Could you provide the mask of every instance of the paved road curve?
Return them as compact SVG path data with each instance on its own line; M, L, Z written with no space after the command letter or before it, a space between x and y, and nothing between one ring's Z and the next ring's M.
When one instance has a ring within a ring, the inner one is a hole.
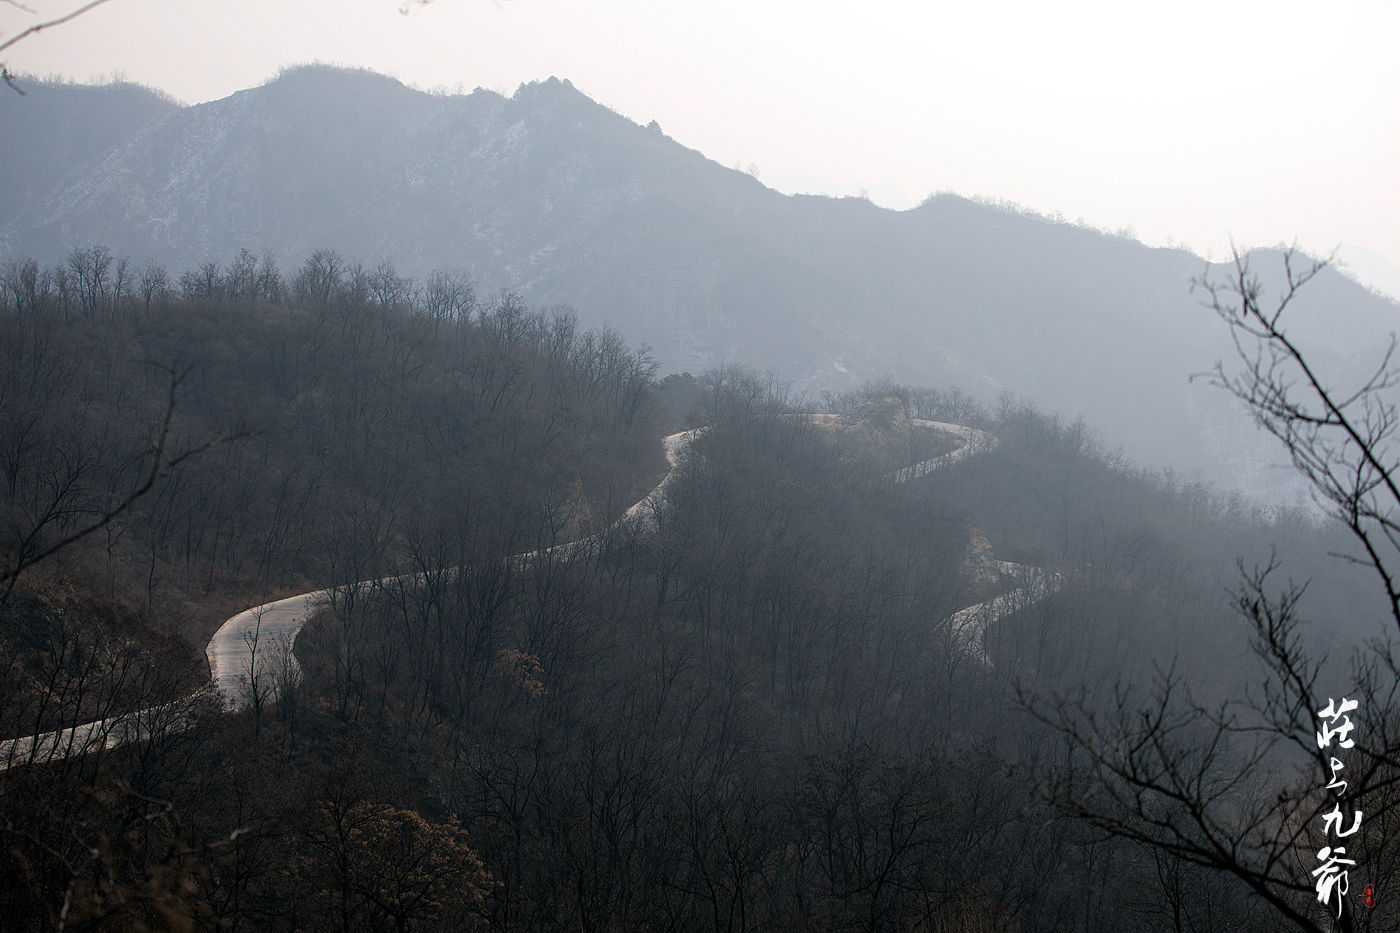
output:
M214 696L226 711L248 708L255 695L272 700L279 684L298 673L292 649L302 626L333 591L322 589L255 606L232 617L219 628L205 648L211 675L211 688L169 704L45 734L0 741L0 769L118 747L140 737L187 728L193 721L192 710ZM1012 591L958 611L952 618L954 641L969 654L986 664L985 629L997 617L1043 598L1058 587L1059 577L1046 571L1001 562L1001 569L1026 581ZM962 440L961 446L947 454L906 467L895 474L896 482L911 480L995 446L994 436L964 425L919 419L912 424L953 434ZM671 434L662 441L671 470L653 490L626 511L618 522L654 523L655 509L664 499L684 449L704 428ZM572 557L602 540L599 534L548 549L552 556ZM537 551L516 556L523 565L538 556ZM806 415L814 421L834 421L835 415ZM376 581L365 581L358 586L372 586Z

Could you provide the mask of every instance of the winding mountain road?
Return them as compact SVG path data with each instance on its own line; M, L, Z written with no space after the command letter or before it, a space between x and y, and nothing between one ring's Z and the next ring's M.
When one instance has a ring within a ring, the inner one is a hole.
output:
M250 707L254 696L273 699L278 684L298 671L292 650L297 636L316 609L331 597L332 587L268 602L236 614L218 629L205 648L212 679L210 685L195 694L166 704L43 734L0 741L0 770L118 747L141 737L187 729L194 721L194 709L216 700L223 709L233 711ZM1056 574L1033 567L997 561L998 570L1023 581L1009 592L961 609L951 617L954 643L970 656L986 664L985 628L998 618L1044 598L1058 588L1061 579ZM995 436L961 424L914 419L911 424L952 434L963 442L952 452L902 468L893 475L897 482L909 481L996 446ZM670 435L662 441L671 468L655 488L625 511L619 522L653 523L656 509L674 478L683 451L704 427ZM548 548L547 553L569 558L601 541L600 534ZM804 416L817 423L832 423L837 415L817 414ZM542 552L528 552L513 558L526 565ZM389 577L356 585L367 586L404 578Z

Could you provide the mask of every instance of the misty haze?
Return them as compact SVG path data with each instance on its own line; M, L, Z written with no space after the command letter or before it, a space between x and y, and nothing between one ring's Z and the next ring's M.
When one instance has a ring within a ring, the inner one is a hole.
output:
M368 67L289 65L265 82L189 104L140 83L44 79L33 11L16 7L1 38L0 132L7 143L0 211L0 929L166 930L1379 931L1400 929L1400 462L1397 458L1396 272L1383 249L1248 248L1207 256L1000 198L938 191L896 209L861 196L782 193L756 164L727 166L663 120L638 121L548 72L510 90L422 90ZM402 17L406 30L463 15L443 0ZM80 40L94 11L55 26Z

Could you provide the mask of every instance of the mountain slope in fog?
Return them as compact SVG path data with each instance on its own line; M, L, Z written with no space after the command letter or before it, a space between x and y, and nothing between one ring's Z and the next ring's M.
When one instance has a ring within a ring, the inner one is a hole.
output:
M30 255L55 263L77 244L106 243L118 255L157 258L175 270L232 257L240 248L271 252L289 266L321 246L369 264L390 256L402 271L421 276L435 268L466 270L485 292L512 288L536 306L567 302L588 325L611 323L634 342L646 342L665 369L698 371L728 361L774 370L797 389L815 392L885 377L926 385L956 384L989 400L1002 389L1032 397L1044 408L1080 415L1134 458L1193 469L1250 489L1281 473L1260 466L1261 444L1220 394L1186 379L1229 352L1223 328L1190 291L1191 280L1206 270L1200 258L943 195L907 212L884 210L860 199L781 195L669 138L656 126L635 125L556 78L523 86L509 99L483 89L466 96L431 96L372 73L309 67L216 102L183 108L135 89L39 87L27 98L0 98L0 126L24 125L25 159L0 187L0 260ZM1392 327L1396 306L1337 275L1309 285L1300 311L1320 356L1344 373ZM1277 257L1259 256L1255 266L1276 273ZM120 112L101 102L121 97Z

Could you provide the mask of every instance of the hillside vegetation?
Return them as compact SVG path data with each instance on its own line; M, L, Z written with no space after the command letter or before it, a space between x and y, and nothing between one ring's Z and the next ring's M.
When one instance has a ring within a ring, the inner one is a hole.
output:
M1098 834L1047 805L1042 766L1063 754L1062 738L1026 712L1024 697L1071 691L1110 710L1119 684L1144 684L1175 657L1206 697L1234 694L1247 647L1228 600L1235 558L1265 559L1270 541L1299 576L1318 573L1319 604L1359 639L1378 615L1358 585L1317 561L1329 533L1281 512L1268 524L1238 501L1108 455L1088 431L1009 399L990 412L961 393L885 385L827 400L843 417L810 422L769 382L739 368L657 379L653 362L612 332L584 330L568 310L532 311L511 295L481 301L466 280L439 273L417 282L319 250L285 278L272 260L243 254L169 278L90 248L58 268L18 262L6 268L0 323L0 549L7 578L0 596L0 730L12 737L141 707L188 692L205 680L200 649L215 625L233 611L280 594L413 572L418 582L338 590L296 643L303 671L276 703L233 715L207 710L192 730L159 732L120 750L9 770L0 775L1 905L14 928L446 929L1099 930L1130 921L1135 929L1275 929L1270 915L1237 896L1228 878ZM984 661L967 651L950 621L958 610L1017 585L1000 559L1057 573L1059 591L991 622ZM910 429L910 415L975 422L995 432L996 447L906 483L897 469L953 448L952 437ZM662 435L703 423L652 521L620 527L609 523L663 476ZM600 548L508 558L601 531ZM93 533L32 564L50 546L90 527Z
M1207 387L1186 381L1233 350L1191 287L1192 278L1232 271L1181 249L1153 249L1125 237L951 195L937 195L910 211L888 211L861 199L782 195L649 127L633 124L560 79L529 82L508 97L481 88L467 95L426 95L383 75L318 66L290 70L265 85L197 106L180 107L136 87L80 88L36 83L25 98L0 96L0 126L23 145L0 185L0 262L63 263L75 245L120 244L122 253L180 270L227 263L245 246L290 268L322 245L361 259L392 255L401 272L424 281L436 269L458 271L476 280L485 296L509 289L537 308L569 303L585 328L612 326L633 346L647 345L663 370L699 373L730 362L770 371L800 391L852 390L871 378L960 387L984 399L1006 390L1070 417L1081 415L1137 462L1203 474L1215 484L1291 503L1290 472L1265 468L1277 451ZM1357 348L1382 346L1397 307L1330 271L1300 296L1289 316L1306 331L1315 357L1346 371ZM1276 294L1281 266L1278 254L1261 250L1253 264Z

